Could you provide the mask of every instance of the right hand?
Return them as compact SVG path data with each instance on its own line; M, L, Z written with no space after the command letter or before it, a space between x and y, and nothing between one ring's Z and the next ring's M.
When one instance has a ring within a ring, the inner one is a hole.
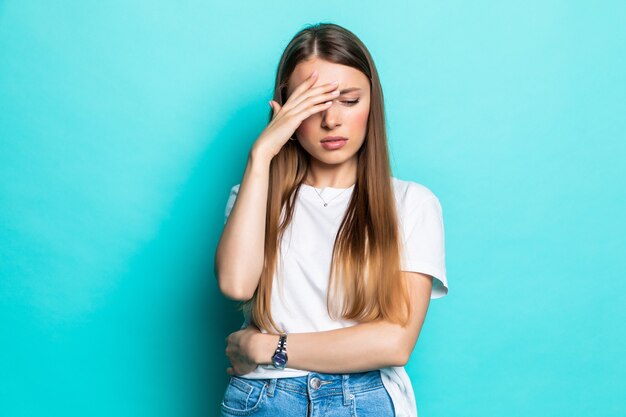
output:
M307 119L311 115L329 108L333 100L338 97L337 83L329 83L312 88L319 75L313 73L293 91L282 107L275 100L271 101L273 112L272 120L257 139L253 146L253 152L260 152L270 158L276 156L283 146L292 136L303 120Z

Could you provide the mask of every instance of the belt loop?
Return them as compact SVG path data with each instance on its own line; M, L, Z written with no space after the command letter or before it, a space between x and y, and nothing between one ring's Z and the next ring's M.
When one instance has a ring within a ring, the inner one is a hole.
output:
M273 397L274 396L274 392L277 382L277 378L271 378L266 381L267 390L267 394L269 397Z
M346 406L350 405L352 397L349 387L349 374L343 374L342 377L342 382L343 400L343 404Z

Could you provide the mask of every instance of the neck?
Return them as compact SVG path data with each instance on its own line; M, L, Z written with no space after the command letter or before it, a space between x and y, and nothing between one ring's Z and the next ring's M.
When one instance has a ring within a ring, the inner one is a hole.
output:
M323 163L311 157L307 175L304 181L305 184L318 188L332 187L335 188L348 188L356 183L357 163L356 158L353 158L341 164L336 165Z

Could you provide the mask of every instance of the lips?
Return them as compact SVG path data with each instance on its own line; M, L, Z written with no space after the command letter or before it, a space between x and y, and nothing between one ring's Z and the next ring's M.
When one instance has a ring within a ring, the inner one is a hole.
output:
M320 141L321 143L337 141L347 141L347 139L346 137L338 136L327 136Z

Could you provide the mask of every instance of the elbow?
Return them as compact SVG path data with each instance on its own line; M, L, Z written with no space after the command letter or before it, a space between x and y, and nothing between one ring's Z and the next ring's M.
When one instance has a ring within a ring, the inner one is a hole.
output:
M220 256L216 256L214 268L215 277L217 278L219 290L225 297L234 301L248 301L254 296L258 282L258 277L256 280L256 286L252 286L255 281L254 279L247 279L249 272L246 268L230 263L222 264Z
M411 354L407 354L405 350L398 345L398 348L395 350L393 355L390 361L391 362L391 366L400 367L406 366L408 362Z
M409 343L405 338L400 337L395 346L393 357L391 358L392 366L397 366L401 367L407 365L410 359L414 345Z
M220 292L227 298L234 301L248 301L253 296L239 286L233 285L229 285L226 283L234 281L218 277L218 284Z
M230 300L244 302L249 300L253 297L251 295L241 290L237 289L229 289L221 288L220 286L220 290L223 295Z
M397 363L393 366L397 366L402 367L407 365L410 358L410 354L407 354L403 351L398 353L400 354L396 355L398 356L395 361Z

